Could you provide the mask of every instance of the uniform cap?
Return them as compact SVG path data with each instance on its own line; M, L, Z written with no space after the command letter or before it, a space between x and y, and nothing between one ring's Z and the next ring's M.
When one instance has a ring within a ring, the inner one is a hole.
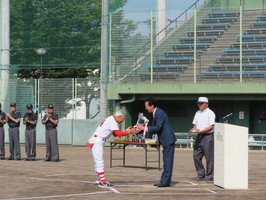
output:
M54 108L53 104L48 104L48 109L54 109Z
M25 108L29 109L33 109L33 105L31 104L29 104L25 106L27 107Z
M208 103L208 98L206 97L199 97L197 103Z
M10 107L16 107L16 103L12 102L11 104L10 102Z

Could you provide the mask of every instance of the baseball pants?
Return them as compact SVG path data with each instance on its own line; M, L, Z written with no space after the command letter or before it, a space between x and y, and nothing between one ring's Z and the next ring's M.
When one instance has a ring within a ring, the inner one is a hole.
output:
M198 135L195 142L195 145L193 153L194 163L197 171L198 177L202 178L204 177L207 179L209 179L213 178L214 164L214 135L212 134L201 134L203 135ZM202 161L202 159L205 155L206 163L206 172Z
M25 133L25 149L27 157L28 158L35 158L36 156L36 130L34 129L27 130L26 128Z
M92 154L94 161L94 165L96 173L97 172L104 172L104 165L103 152L103 148L105 144L105 140L103 138L99 137L98 137L94 139L94 144L92 148L91 149Z
M4 143L5 139L5 135L4 128L2 127L0 127L0 158L4 158L5 156L5 144Z
M58 161L59 159L59 153L58 142L57 133L57 129L52 129L50 130L46 129L46 159L50 161Z
M21 159L20 141L19 136L19 127L12 127L14 128L9 127L9 133L10 149L10 158L13 159L14 159L14 154L16 155L16 159Z

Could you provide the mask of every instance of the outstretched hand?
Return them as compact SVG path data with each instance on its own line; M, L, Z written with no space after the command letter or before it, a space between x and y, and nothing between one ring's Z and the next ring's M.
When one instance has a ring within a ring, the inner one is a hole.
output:
M144 130L145 128L145 124L138 124L136 125L138 130Z
M128 132L130 134L135 134L139 132L136 128L132 127L128 127L126 130L126 132Z

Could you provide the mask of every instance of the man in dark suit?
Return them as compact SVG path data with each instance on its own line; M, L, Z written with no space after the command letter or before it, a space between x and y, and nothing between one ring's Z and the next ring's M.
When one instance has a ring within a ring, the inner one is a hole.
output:
M152 125L153 126L148 126L147 130L148 132L157 133L158 135L159 142L163 147L163 160L164 164L163 167L163 171L160 182L159 184L155 184L154 186L161 187L169 187L171 182L173 166L174 159L175 145L176 138L175 136L168 117L166 113L161 109L157 107L156 100L152 98L148 98L145 102L145 107L148 112L153 114L153 118L154 118ZM140 130L144 130L144 126L140 125L138 127Z

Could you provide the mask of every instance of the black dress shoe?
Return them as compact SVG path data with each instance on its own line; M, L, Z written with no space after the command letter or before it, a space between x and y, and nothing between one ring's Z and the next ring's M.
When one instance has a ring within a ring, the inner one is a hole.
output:
M26 158L25 161L30 161L30 158Z
M8 160L14 160L14 158L10 157L9 156Z
M32 158L31 161L36 161L36 158Z
M16 158L17 161L20 161L22 159L20 158Z
M57 160L52 160L52 162L59 162L59 159L55 159Z
M205 181L210 182L214 181L214 179L212 178L205 178Z
M193 180L197 181L205 181L205 178L203 177L198 177Z
M0 160L5 160L5 157L1 157Z
M52 160L46 159L42 160L45 162L50 162Z
M170 187L170 185L157 184L154 184L154 186L159 187Z

